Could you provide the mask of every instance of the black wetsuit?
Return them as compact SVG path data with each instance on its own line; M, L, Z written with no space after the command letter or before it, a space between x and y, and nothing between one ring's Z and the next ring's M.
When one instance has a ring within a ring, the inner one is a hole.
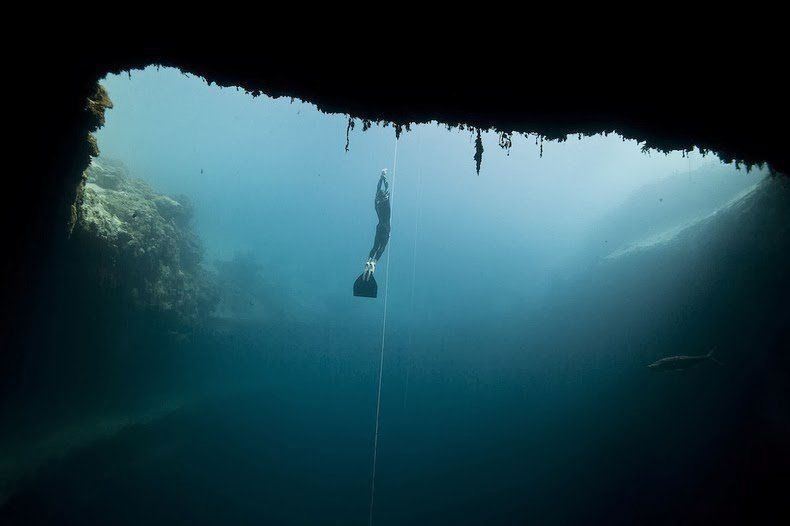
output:
M378 218L378 223L376 229L376 233L373 247L369 254L369 258L378 261L385 249L390 236L390 217L391 215L389 185L385 177L381 176L378 183L375 201L375 208ZM382 190L382 183L384 187Z

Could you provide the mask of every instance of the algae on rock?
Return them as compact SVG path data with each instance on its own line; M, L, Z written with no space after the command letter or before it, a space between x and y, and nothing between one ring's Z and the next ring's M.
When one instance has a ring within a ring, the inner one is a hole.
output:
M102 158L94 158L86 171L86 179L79 207L74 239L85 252L101 286L127 296L139 307L153 310L172 317L177 323L190 324L209 315L217 302L212 277L201 267L202 250L199 240L190 225L193 209L188 200L182 196L171 197L156 193L146 182L130 177L122 163Z

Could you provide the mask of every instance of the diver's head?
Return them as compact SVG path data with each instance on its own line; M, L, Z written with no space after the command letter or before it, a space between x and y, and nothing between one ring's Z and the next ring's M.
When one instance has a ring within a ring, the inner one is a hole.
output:
M388 169L387 168L383 168L381 171L381 177L387 178Z

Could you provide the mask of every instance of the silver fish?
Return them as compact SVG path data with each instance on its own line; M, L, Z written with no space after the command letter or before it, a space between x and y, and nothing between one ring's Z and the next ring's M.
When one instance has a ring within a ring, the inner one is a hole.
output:
M710 360L720 365L724 365L716 359L713 354L716 348L712 348L707 354L700 355L686 356L680 355L663 358L647 366L649 368L656 371L669 371L684 370L695 366L701 363Z

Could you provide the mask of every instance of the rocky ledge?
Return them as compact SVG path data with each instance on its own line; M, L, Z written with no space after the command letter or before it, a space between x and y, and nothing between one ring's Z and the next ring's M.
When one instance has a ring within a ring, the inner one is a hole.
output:
M117 293L133 302L136 306L165 314L182 324L189 324L209 315L216 305L217 297L212 280L201 264L202 252L200 241L191 227L192 207L186 196L168 196L157 193L143 180L130 177L122 163L103 158L94 158L85 173L84 184L77 208L77 218L72 238L79 246L102 288Z

